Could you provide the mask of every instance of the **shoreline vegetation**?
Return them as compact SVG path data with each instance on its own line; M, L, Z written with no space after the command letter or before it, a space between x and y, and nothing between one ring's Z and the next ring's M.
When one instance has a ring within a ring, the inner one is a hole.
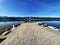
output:
M0 35L4 32L10 30L12 27L12 25L7 25L9 26L0 26Z
M6 26L0 26L0 35L6 31L10 31L13 27L13 25L8 25ZM14 27L16 27L20 25L21 24L14 24Z
M4 16L6 17L0 17L0 21L31 21L29 20L34 21L60 21L60 17L8 17Z

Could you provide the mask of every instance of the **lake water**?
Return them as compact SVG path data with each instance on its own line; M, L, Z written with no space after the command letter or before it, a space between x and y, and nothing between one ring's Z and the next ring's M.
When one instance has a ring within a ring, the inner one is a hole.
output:
M13 21L9 22L0 22L0 26L5 26L10 25L19 24L21 22L19 21Z
M38 22L42 22L50 26L54 26L55 27L60 28L60 21L40 21ZM0 26L4 26L16 24L21 23L20 21L13 21L11 22L0 22Z
M54 26L55 27L60 28L60 21L40 21L50 26Z
M60 28L60 21L37 21L40 22L47 24L48 26L52 26L58 28ZM36 22L36 21L35 20L35 22Z

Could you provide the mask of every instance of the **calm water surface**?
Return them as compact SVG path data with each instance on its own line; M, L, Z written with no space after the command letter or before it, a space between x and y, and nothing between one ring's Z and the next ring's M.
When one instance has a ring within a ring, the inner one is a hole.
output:
M50 26L54 26L55 27L60 28L60 21L40 21Z
M9 25L18 24L21 22L19 21L13 21L9 22L0 22L0 26L5 26Z
M60 28L60 21L40 21L38 22L42 22L50 26L54 26L55 27ZM16 24L21 23L21 21L13 21L11 22L0 22L0 26L4 26Z

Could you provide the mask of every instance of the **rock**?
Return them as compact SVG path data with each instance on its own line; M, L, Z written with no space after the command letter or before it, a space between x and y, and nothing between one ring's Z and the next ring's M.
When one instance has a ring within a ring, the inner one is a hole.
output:
M44 23L38 22L35 24L42 25Z
M47 26L50 28L56 30L60 30L58 28L51 26Z
M54 29L56 29L52 26L48 26L49 28Z
M0 36L0 44L4 39L5 41L6 37L2 37L2 39Z
M43 24L43 26L48 27L48 25L47 24Z
M10 33L12 31L4 31L6 32L2 33L2 35L6 35Z

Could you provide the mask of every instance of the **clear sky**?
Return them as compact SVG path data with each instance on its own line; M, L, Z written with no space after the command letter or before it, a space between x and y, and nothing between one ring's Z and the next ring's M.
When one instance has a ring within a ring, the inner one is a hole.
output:
M0 16L36 16L39 17L37 16L42 17L60 17L60 0L0 0Z

